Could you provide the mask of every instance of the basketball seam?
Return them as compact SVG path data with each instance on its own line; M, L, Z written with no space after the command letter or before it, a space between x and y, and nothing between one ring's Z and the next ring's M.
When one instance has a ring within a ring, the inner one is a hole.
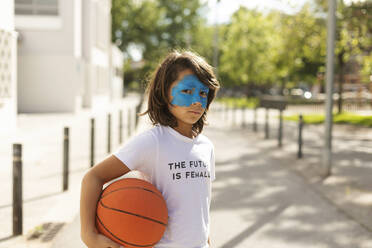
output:
M109 192L108 193L103 195L101 198L101 199L112 193L116 192L117 191L129 189L139 189L144 190L150 192L154 194L158 197L162 199L163 199L161 195L160 197L156 192L152 191L152 190L137 186L129 186L125 187L119 188Z
M152 221L156 223L160 224L164 226L166 226L166 224L158 220L150 218L151 217L146 217L141 215L130 212L125 211L120 209L112 208L103 204L102 200L99 201L101 202L98 202L102 205L101 206L107 209L110 209L111 210L120 212L131 215L142 218L147 220Z
M126 244L139 247L146 247L153 246L157 243L154 243L146 245L140 245L131 243L123 240L119 238L114 234L105 226L97 214L96 216L99 222L105 230L109 233L116 239Z

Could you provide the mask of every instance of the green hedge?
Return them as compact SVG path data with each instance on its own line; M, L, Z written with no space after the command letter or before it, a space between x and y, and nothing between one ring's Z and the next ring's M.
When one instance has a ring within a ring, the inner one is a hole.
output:
M345 124L358 125L363 126L372 127L372 116L365 116L352 113L343 112L345 113L337 114L333 114L333 122L337 124ZM324 122L325 116L321 114L306 114L308 115L303 115L304 123L307 124L320 124ZM298 121L299 117L298 115L292 115L290 116L285 116L283 117L285 120Z
M250 98L242 97L238 98L234 97L223 97L221 98L217 98L216 101L223 103L231 107L243 108L244 107L249 108L253 108L257 107L259 102L258 98Z

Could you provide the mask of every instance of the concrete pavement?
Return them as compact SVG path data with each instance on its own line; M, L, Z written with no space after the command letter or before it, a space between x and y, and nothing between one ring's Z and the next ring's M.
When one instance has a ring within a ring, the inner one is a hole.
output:
M217 159L217 179L213 186L213 196L211 214L212 218L211 235L214 247L238 248L255 247L287 247L343 247L347 248L360 247L372 247L372 233L351 218L320 191L295 172L289 169L288 162L293 153L283 154L282 150L276 148L276 142L261 139L251 132L233 129L224 132L217 128L211 128L205 133L213 138L218 152Z
M107 114L112 113L112 142L112 151L119 146L118 133L119 109L123 110L123 137L125 141L129 136L126 131L130 127L134 127L134 118L128 119L128 109L134 117L134 108L140 101L139 95L130 94L122 100L106 104L102 104L100 108L82 111L77 114L58 113L54 114L21 114L18 118L18 127L16 133L1 136L0 149L0 190L2 197L0 201L0 247L48 247L56 234L68 223L72 222L78 212L79 208L80 181L85 172L90 166L89 158L90 146L90 118L95 118L95 158L97 162L107 156ZM22 143L23 147L23 236L17 237L12 237L12 210L11 206L12 198L12 144L17 142ZM62 158L63 126L70 126L70 186L68 192L62 192Z

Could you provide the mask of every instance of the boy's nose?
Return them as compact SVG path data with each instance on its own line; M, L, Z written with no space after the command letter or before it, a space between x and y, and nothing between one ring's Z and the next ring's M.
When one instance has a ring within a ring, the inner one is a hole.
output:
M201 96L199 96L195 94L193 97L192 102L192 104L194 104L198 103L202 105L202 100Z
M193 102L192 105L199 105L197 104L202 105L202 103L198 101L197 102Z

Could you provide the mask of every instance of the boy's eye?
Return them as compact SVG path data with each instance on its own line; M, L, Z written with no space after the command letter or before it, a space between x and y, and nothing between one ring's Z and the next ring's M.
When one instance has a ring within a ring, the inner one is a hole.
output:
M190 89L185 89L180 92L187 94L192 94L192 90Z
M202 97L207 97L208 93L204 91L201 91L200 94Z

